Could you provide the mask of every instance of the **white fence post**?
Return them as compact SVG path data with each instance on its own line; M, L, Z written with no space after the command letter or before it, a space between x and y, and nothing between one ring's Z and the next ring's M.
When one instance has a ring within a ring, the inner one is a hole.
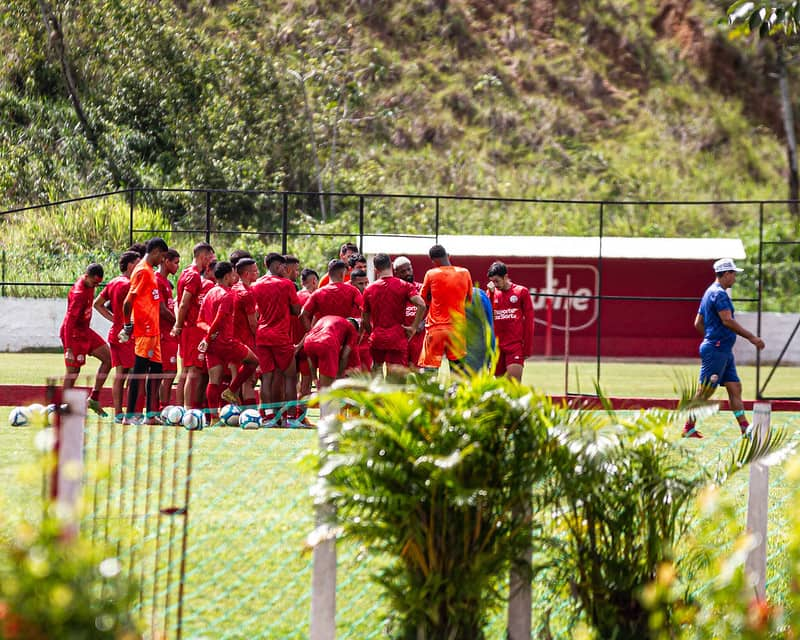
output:
M85 390L72 388L63 391L63 399L66 409L58 418L60 422L57 432L57 466L55 480L54 498L56 503L56 512L62 524L62 532L66 537L71 538L77 536L79 524L79 508L82 490L84 425L86 417L88 395Z
M311 611L310 640L334 640L336 631L336 570L337 566L336 547L336 510L330 503L319 501L316 507L316 528L314 536L313 553ZM330 446L328 440L329 436L337 426L337 412L334 404L325 402L321 404L318 428L319 446L324 449ZM325 483L324 478L319 477L317 483Z
M750 476L747 517L747 532L755 537L756 545L749 553L746 561L745 568L747 579L753 587L758 598L762 600L766 598L765 588L766 578L767 534L769 486L769 471L766 465L756 462L750 465ZM760 442L764 442L768 436L770 428L771 412L771 407L769 403L755 403L753 409L753 416L752 435Z

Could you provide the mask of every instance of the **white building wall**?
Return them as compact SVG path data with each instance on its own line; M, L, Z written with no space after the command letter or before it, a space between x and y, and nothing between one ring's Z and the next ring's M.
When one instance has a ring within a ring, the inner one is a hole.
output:
M66 299L38 299L1 297L0 302L0 352L14 352L32 348L60 347L59 330L66 311ZM111 325L105 318L94 312L91 327L102 336L106 336Z

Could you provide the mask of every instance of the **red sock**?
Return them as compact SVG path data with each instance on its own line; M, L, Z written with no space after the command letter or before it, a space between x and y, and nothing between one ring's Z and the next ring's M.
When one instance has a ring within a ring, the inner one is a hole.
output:
M238 370L236 376L229 385L230 390L237 394L241 387L249 378L250 378L257 368L257 364L243 364Z
M216 419L220 404L221 398L222 385L216 384L208 383L206 390L206 395L209 412L209 417L212 419Z
M256 395L250 396L243 396L243 405L247 407L252 407L257 408L258 402Z

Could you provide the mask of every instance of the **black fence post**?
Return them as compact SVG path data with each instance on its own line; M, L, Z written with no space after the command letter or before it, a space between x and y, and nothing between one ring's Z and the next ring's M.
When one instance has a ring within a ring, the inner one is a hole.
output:
M364 224L364 197L362 194L359 198L359 248L363 253Z
M129 196L129 246L133 245L134 216L135 198L135 191L132 187L128 192Z
M439 240L440 213L440 201L439 197L435 197L435 213L434 226L435 244L438 244Z
M0 265L2 272L0 275L0 279L2 282L2 289L0 292L0 296L5 297L6 293L5 285L6 279L6 251L4 248L2 251L2 260Z
M282 201L282 254L286 255L288 252L288 193L284 191Z
M210 244L211 230L211 194L210 190L205 192L206 198L206 211L205 234L205 241Z
M759 205L759 234L758 257L757 305L757 328L756 335L761 336L762 305L763 285L763 249L764 239L763 235L764 223L764 204L762 201ZM760 367L761 363L760 350L756 348L756 399L762 400L762 390L760 386Z
M602 313L602 299L603 271L602 267L603 261L603 253L602 249L604 228L604 203L601 201L599 211L599 231L598 272L597 313L596 348L596 376L597 384L600 385L601 373L601 353L602 331L601 327Z

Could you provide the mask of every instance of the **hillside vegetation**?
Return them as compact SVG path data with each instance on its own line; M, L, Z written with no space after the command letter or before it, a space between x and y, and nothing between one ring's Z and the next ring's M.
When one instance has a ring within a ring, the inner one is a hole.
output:
M727 1L662 0L653 3L630 0L357 0L298 1L246 0L12 0L0 9L0 189L2 209L117 188L144 187L411 193L577 200L757 200L786 198L786 155L770 46L729 41L723 25ZM759 211L756 205L665 206L606 205L604 212L605 235L742 236L754 255ZM598 207L567 203L535 205L446 201L439 232L597 234ZM359 208L356 198L292 198L292 230L324 233L352 232ZM279 229L279 207L265 195L214 196L215 228ZM432 233L430 202L370 199L365 212L372 232ZM174 193L149 193L141 202L179 228L198 228L204 219L202 198ZM797 233L782 204L764 211L772 239L794 238ZM51 247L39 238L36 250L63 253L63 238ZM793 260L793 249L787 249L772 262ZM108 208L124 217L123 205Z

